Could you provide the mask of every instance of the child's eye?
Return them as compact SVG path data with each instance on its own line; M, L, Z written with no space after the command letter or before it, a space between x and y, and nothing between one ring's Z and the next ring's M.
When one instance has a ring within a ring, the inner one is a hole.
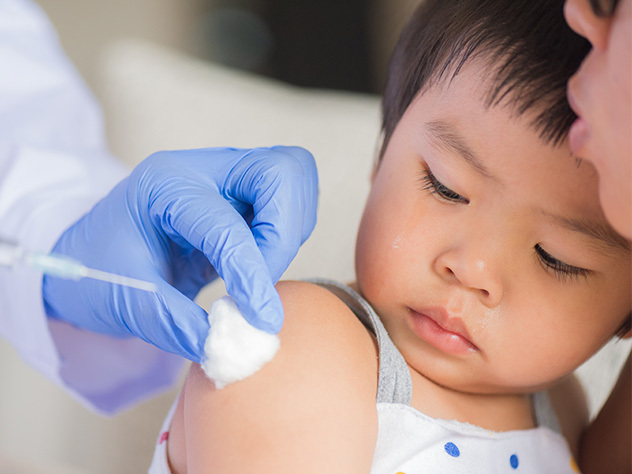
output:
M540 244L536 244L535 249L539 258L545 267L551 271L561 280L572 278L578 279L580 277L586 278L592 271L585 269L569 265L557 259L543 249Z
M422 173L421 180L423 184L422 190L428 190L432 193L436 193L442 198L448 201L469 204L469 200L466 198L448 188L440 182L438 181L429 168L423 168Z

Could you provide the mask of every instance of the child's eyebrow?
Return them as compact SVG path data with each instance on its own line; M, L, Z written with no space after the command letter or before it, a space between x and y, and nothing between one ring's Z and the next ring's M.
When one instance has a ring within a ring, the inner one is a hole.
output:
M485 166L468 144L464 137L458 131L453 125L441 120L435 120L426 123L425 128L429 133L430 140L438 147L461 156L471 167L482 175L486 177L497 181L497 179Z
M571 218L550 213L546 211L542 210L542 214L546 217L552 220L555 224L568 230L581 233L593 239L598 241L611 249L617 250L621 250L629 252L631 248L631 242L621 236L611 227L607 224L581 218Z

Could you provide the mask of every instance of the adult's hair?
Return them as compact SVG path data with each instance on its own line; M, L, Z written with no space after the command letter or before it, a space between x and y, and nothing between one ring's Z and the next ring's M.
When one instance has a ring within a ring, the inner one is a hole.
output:
M449 81L458 74L465 63L475 59L490 71L488 96L483 98L489 107L501 104L510 106L516 114L533 113L532 126L546 142L557 144L564 138L576 117L566 100L566 83L579 66L590 48L590 43L572 31L566 23L563 14L564 0L426 0L417 9L403 31L392 54L382 104L382 135L381 158L397 124L417 93L442 81Z

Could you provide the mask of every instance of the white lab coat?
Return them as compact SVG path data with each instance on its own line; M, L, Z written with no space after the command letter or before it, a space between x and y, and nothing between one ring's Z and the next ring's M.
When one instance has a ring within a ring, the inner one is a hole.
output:
M61 49L55 31L40 8L28 0L0 0L0 237L14 240L33 250L50 251L61 234L124 176L126 169L108 153L99 106ZM74 328L64 323L47 320L41 294L41 274L25 268L0 269L0 337L8 340L28 363L65 388L79 400L99 412L112 413L174 384L182 359L161 351L137 339L115 339Z

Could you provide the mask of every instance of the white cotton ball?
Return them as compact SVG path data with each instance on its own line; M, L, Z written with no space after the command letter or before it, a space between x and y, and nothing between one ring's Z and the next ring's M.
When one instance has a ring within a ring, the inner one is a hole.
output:
M224 296L214 302L211 306L208 318L210 329L204 346L205 358L202 362L201 366L205 373L215 384L216 389L220 389L231 383L244 379L254 374L273 358L280 346L280 341L277 335L267 333L252 326L247 322L230 296Z

